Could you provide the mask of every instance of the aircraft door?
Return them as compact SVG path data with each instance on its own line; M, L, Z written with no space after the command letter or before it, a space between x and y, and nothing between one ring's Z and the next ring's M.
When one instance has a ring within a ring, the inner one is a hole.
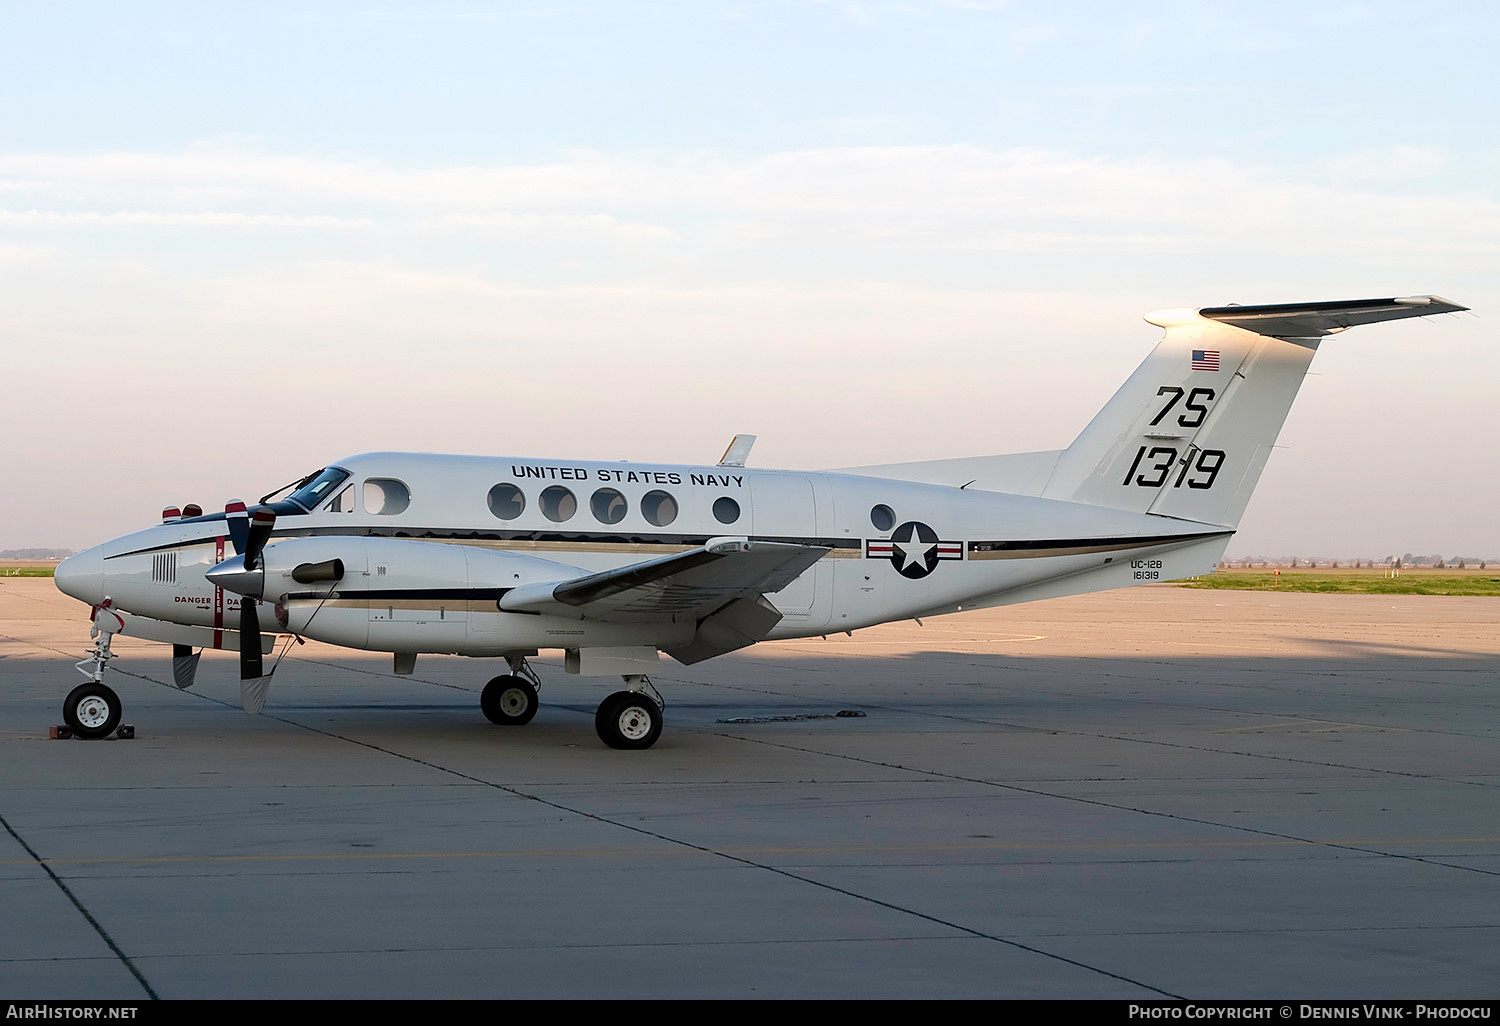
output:
M813 487L807 478L791 474L761 473L752 477L753 512L752 516L753 538L805 542L817 536L817 504ZM803 620L809 617L816 600L817 569L813 568L805 572L794 582L768 598L788 619Z

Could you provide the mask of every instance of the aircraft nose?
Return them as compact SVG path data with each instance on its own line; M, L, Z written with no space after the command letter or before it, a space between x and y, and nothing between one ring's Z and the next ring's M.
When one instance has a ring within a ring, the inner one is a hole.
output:
M102 546L96 546L64 559L57 567L54 574L54 582L57 588L65 594L90 605L98 605L104 600Z

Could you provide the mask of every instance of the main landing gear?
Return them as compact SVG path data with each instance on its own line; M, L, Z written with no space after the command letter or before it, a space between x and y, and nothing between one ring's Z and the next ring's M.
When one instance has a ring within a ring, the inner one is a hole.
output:
M664 700L644 675L631 675L624 678L630 689L611 694L599 705L595 719L596 731L605 744L616 749L638 750L650 748L659 738L662 730Z
M648 749L655 744L662 732L664 700L645 675L626 675L624 679L628 689L610 694L598 707L595 718L596 733L610 748L630 750ZM529 723L535 716L539 706L540 680L523 656L507 657L511 673L492 678L482 690L480 702L483 713L494 725L519 726Z
M540 679L530 667L524 656L508 656L507 661L511 670L510 674L498 676L489 681L481 693L481 710L492 723L505 726L518 726L527 724L534 718L539 706Z

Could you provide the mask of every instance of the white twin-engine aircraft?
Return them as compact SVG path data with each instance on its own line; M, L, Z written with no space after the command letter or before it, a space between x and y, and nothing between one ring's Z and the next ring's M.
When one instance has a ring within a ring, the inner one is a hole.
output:
M167 508L161 523L69 557L55 571L60 590L94 607L94 649L78 667L88 679L65 699L64 718L79 738L107 737L120 724L121 700L101 681L114 633L172 644L175 683L191 686L202 648L239 650L245 711L260 712L270 678L262 662L280 633L394 655L395 673L411 673L420 652L505 658L510 670L485 685L480 708L494 724L526 724L537 712L539 680L526 661L542 649L564 649L568 673L623 677L628 688L605 697L595 717L598 736L613 748L648 749L662 732L662 699L648 679L662 652L687 665L767 640L810 637L887 622L1197 575L1213 571L1245 508L1321 337L1356 325L1467 309L1435 296L1160 311L1146 319L1166 329L1163 340L1072 444L1065 450L804 472L746 468L752 436L738 436L714 467L390 453L365 453L326 467L249 508L235 501L222 514ZM262 630L263 606L271 610L275 631Z

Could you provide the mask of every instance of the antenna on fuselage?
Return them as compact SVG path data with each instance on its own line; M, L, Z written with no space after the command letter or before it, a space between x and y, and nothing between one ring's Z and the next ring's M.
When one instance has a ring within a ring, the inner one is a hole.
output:
M754 444L757 436L750 434L736 434L724 453L717 465L728 467L743 467Z

